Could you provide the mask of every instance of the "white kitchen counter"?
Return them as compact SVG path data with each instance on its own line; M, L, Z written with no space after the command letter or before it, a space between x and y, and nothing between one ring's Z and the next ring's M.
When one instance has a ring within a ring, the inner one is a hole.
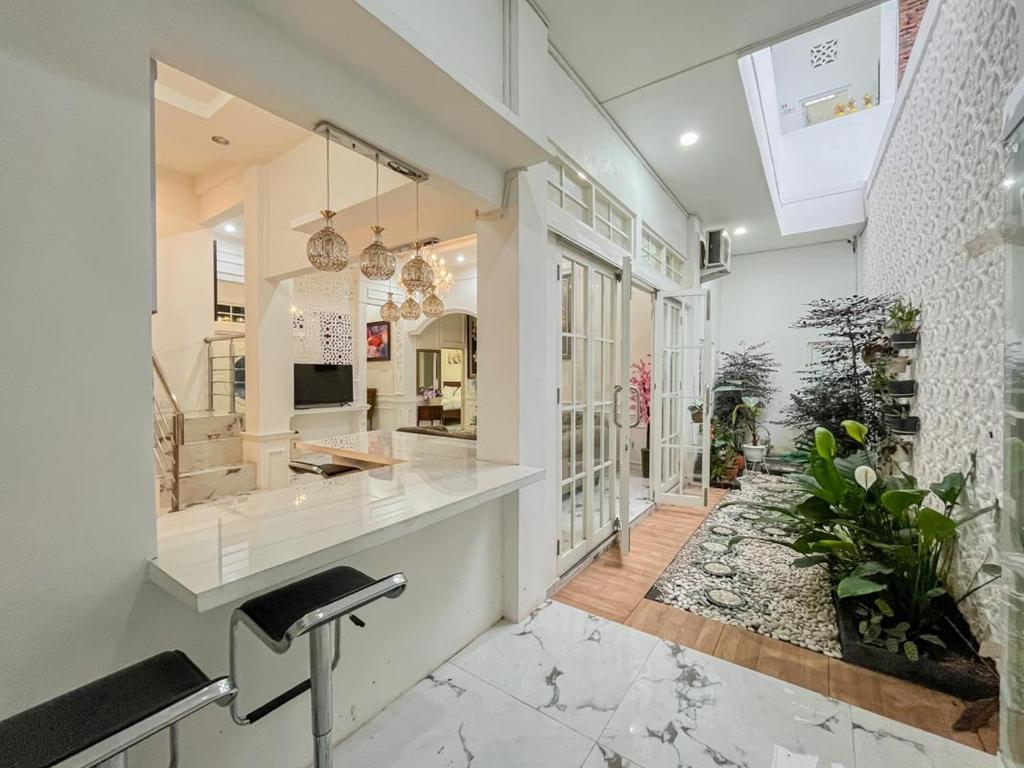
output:
M399 463L324 479L314 475L296 475L288 487L242 494L159 517L157 527L157 556L148 565L149 579L200 612L254 595L335 562L477 507L542 479L543 469L478 461L474 441L396 432L374 431L323 439L307 444L306 448L356 458L363 456Z

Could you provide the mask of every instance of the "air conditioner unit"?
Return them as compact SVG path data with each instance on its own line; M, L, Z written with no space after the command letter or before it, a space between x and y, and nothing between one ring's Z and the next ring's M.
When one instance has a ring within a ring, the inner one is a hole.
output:
M729 235L724 229L711 229L706 232L705 238L701 241L700 256L701 260L700 281L702 283L713 280L731 273L731 241Z

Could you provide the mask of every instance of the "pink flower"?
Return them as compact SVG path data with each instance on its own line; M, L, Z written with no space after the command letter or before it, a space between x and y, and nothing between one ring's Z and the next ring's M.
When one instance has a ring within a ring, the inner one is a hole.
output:
M651 365L649 360L646 359L631 363L631 371L630 384L639 390L639 401L637 405L640 424L645 426L649 424L650 418L651 390Z

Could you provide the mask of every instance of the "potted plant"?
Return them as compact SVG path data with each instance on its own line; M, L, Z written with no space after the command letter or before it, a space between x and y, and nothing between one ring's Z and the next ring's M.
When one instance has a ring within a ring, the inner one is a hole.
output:
M905 413L905 409L901 409L894 413L886 413L885 418L886 423L892 433L899 435L917 435L920 429L920 418L916 416L911 416Z
M898 349L911 349L917 346L919 333L918 322L921 312L920 307L914 307L911 302L903 303L901 299L889 306L889 319L887 326L891 331L890 337L893 348Z
M638 425L645 428L645 444L641 449L641 470L643 479L650 478L650 416L651 394L651 365L649 360L642 360L631 363L631 369L630 384L639 391L639 400L636 405L637 409Z
M694 423L703 423L703 404L695 404L688 407L691 417L691 421Z
M890 395L894 398L908 398L913 397L916 393L916 381L913 379L898 379L890 378L888 382L888 390Z
M771 503L727 502L760 508L767 519L791 532L790 540L763 539L789 548L798 554L794 568L822 568L829 576L836 599L843 659L968 699L998 695L998 679L990 664L978 656L978 646L958 607L970 595L997 580L1001 572L997 564L982 564L963 593L955 596L950 575L959 532L972 521L997 509L997 503L977 509L968 506L968 488L975 474L974 456L968 473L953 472L926 487L919 487L917 479L904 473L885 475L868 439L867 427L857 422L845 421L842 429L862 449L846 458L838 458L836 437L823 427L816 430L814 451L809 455L808 474L791 476L803 493ZM731 546L747 537L734 537Z
M763 462L768 449L768 445L760 443L758 431L759 427L758 421L764 405L762 401L754 397L744 396L741 402L734 408L731 417L731 423L740 441L748 431L750 435L750 443L743 443L741 447L746 464L755 464Z

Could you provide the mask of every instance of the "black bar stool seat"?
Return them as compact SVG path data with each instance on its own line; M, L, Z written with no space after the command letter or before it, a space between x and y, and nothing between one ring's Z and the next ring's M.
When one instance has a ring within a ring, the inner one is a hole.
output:
M382 598L397 598L406 588L405 574L397 573L378 580L350 567L339 566L305 578L246 601L232 612L229 651L230 679L239 688L237 628L244 623L264 644L277 653L284 654L299 636L309 634L310 677L243 715L237 697L231 701L231 716L238 725L251 725L303 694L310 691L314 746L314 768L330 768L332 764L333 694L331 675L340 660L340 618L347 615L360 627L364 624L352 612Z
M246 601L238 609L275 644L292 640L303 633L299 627L289 638L289 631L304 617L332 604L350 597L376 583L375 579L351 567L341 566L322 572ZM355 604L344 613L349 613L367 603ZM335 612L334 616L344 615ZM403 587L397 586L399 592Z
M225 679L212 681L182 651L168 651L156 655L59 696L0 722L0 763L6 768L50 768L69 760L68 765L93 765L108 760L144 738L171 725L201 706L230 695L230 686Z

